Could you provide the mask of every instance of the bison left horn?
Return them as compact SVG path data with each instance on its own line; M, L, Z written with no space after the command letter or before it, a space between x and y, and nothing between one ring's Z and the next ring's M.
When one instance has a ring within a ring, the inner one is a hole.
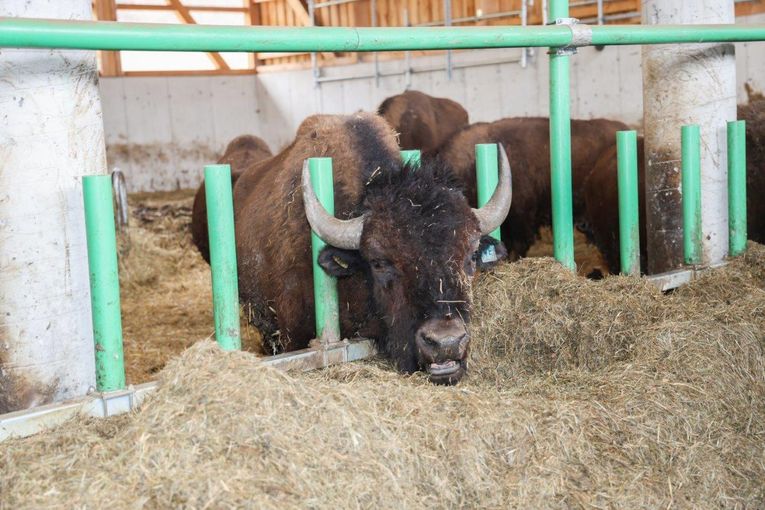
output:
M472 210L479 222L480 228L482 235L486 235L493 231L501 225L509 212L512 201L512 181L510 164L505 150L502 144L498 142L499 159L500 159L499 182L490 200L482 208Z
M329 214L319 201L312 186L308 163L305 159L302 170L302 188L305 212L310 225L314 232L329 245L342 249L355 250L359 249L363 226L364 217L362 216L349 220L341 220Z

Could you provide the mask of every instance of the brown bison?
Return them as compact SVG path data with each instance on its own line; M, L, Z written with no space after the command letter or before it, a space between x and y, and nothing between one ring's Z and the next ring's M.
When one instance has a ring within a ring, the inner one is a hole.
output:
M620 249L617 162L616 144L604 150L595 164L592 171L585 181L583 189L585 208L584 216L587 227L585 231L589 241L599 249L605 260L610 273L615 274L620 271ZM646 240L645 217L644 180L644 145L642 137L638 137L637 144L638 166L638 185L640 233L640 268L646 268Z
M618 211L617 155L615 145L606 149L600 156L584 185L585 219L587 226L586 234L591 242L596 245L603 255L608 265L609 272L617 274L620 270L619 220ZM753 101L748 104L738 106L738 117L746 121L747 181L747 228L748 238L759 243L765 243L765 161L765 101ZM643 138L638 137L638 180L640 204L640 237L641 267L646 268L646 243L644 169L644 151Z
M477 253L482 236L501 224L511 205L510 167L502 152L500 183L490 202L480 209L472 209L446 169L432 162L413 167L402 164L394 134L388 125L377 115L360 113L350 116L315 115L304 120L293 142L275 157L250 166L236 182L234 197L240 300L250 312L250 318L276 351L305 348L315 336L310 233L312 227L329 245L320 253L320 265L328 274L338 277L341 334L345 337L363 336L377 339L379 349L389 355L401 371L427 370L433 383L457 383L466 370L469 335L466 325L470 320L471 280L480 258ZM336 217L328 214L318 201L312 189L305 159L316 156L333 157Z
M459 103L446 98L436 98L418 91L407 91L401 94L384 99L377 111L391 126L399 135L399 144L402 149L418 149L424 152L432 151L456 131L468 124L468 113Z
M423 156L426 160L435 157L451 168L459 182L464 186L469 203L476 204L475 156L474 145L481 143L499 143L505 147L514 171L514 196L512 208L501 230L504 242L515 257L523 257L535 240L540 227L551 223L551 190L549 136L549 122L547 118L510 118L488 123L476 123L462 129L445 141L439 149ZM616 131L628 128L624 123L603 119L571 120L572 171L575 219L580 220L583 209L581 191L584 180L592 169L599 154L607 147L615 144Z
M224 153L218 161L219 164L230 164L231 170L232 186L247 167L252 164L271 157L272 153L266 143L258 137L250 135L242 135L231 141L227 146ZM210 263L209 254L209 246L206 216L205 188L204 181L195 194L193 206L193 217L199 220L192 222L192 238L206 262Z

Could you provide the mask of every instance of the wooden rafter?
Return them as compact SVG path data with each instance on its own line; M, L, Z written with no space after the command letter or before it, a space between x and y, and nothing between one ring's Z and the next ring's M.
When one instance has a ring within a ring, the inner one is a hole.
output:
M169 0L171 5L176 11L179 17L185 22L189 24L196 24L195 20L186 6L181 3L181 0ZM228 71L230 71L230 68L219 52L210 52L208 55L214 63L218 69Z
M122 74L120 53L117 51L100 51L101 61L101 71L104 76L118 76ZM107 21L117 21L115 0L100 0L95 3L96 16L98 20Z
M310 26L312 25L309 13L308 12L305 7L300 0L286 0L287 5L288 5L295 15L296 19L304 26ZM321 55L328 59L334 59L334 54L330 52L322 52Z
M122 10L162 11L174 11L177 9L172 5L140 4L133 4L117 3L115 8ZM193 6L188 8L193 11L225 12L241 12L245 13L249 10L245 7L226 7L204 6Z

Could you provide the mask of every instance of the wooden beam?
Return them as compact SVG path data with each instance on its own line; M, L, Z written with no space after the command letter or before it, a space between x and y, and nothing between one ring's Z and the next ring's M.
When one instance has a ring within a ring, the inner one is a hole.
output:
M117 51L100 51L101 69L102 76L120 76L122 73L120 53ZM115 0L95 0L96 18L101 21L117 21Z
M172 7L176 9L177 15L184 21L189 24L197 24L187 7L182 4L180 0L169 0ZM207 54L215 64L218 69L223 70L230 71L230 68L226 62L218 52L211 52Z
M120 10L131 10L154 11L173 11L177 9L173 6L169 5L139 4L131 4L117 3L116 8ZM204 6L191 6L187 8L191 11L227 12L238 12L247 13L248 11L247 7L226 7Z
M308 12L300 0L286 0L286 3L294 13L297 20L304 26L310 26L312 25L310 17ZM335 56L332 52L322 52L321 55L325 58L329 59L333 59Z

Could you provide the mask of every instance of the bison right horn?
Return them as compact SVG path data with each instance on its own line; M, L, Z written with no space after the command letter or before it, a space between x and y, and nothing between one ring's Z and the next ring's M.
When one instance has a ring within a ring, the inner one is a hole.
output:
M479 222L480 228L482 235L486 235L493 231L501 225L509 212L512 201L512 181L510 164L505 150L502 144L498 142L499 159L500 159L499 182L490 200L483 207L472 210Z
M305 212L309 223L314 232L329 245L342 249L355 250L359 249L364 220L363 216L347 220L341 220L329 214L319 201L312 186L308 161L305 159L302 170L302 189Z

